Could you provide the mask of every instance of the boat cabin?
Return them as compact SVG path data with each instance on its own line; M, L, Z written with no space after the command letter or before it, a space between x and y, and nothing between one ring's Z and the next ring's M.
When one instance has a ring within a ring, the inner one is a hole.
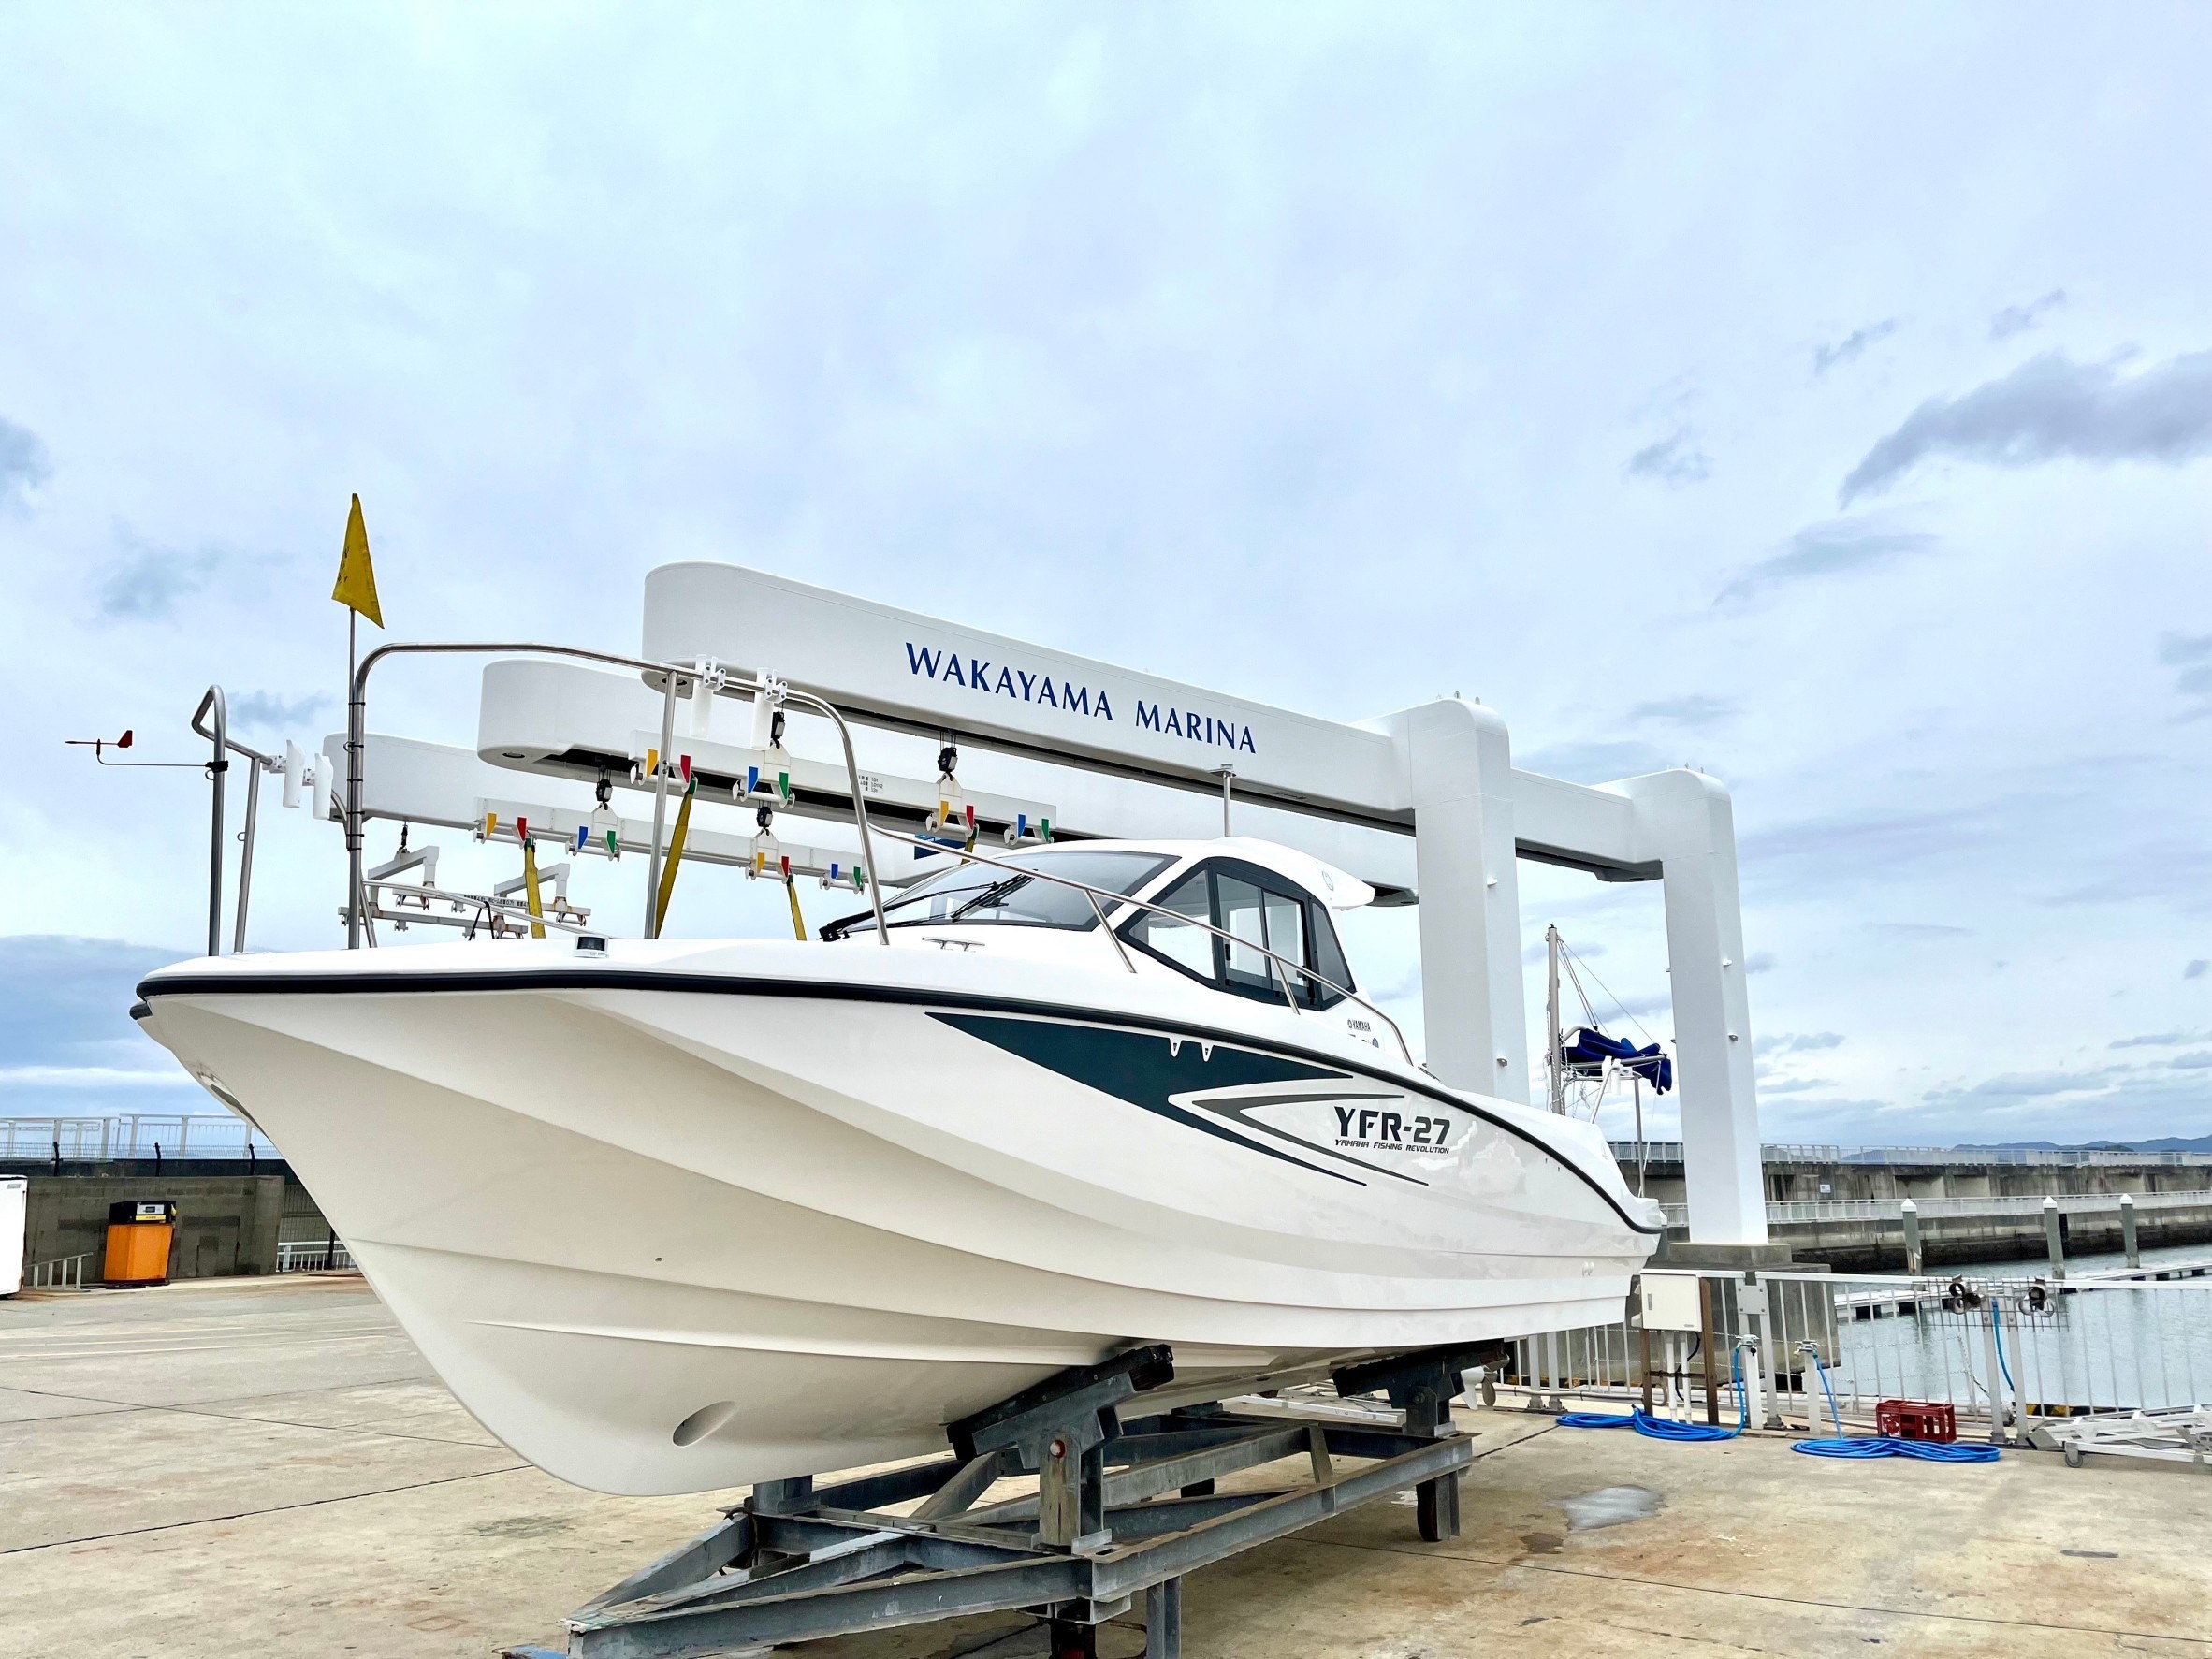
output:
M1309 857L1274 844L1240 837L1188 843L1090 842L1014 852L991 865L959 864L916 884L884 905L885 926L942 949L981 948L986 941L980 929L1051 930L1067 935L1092 933L1108 924L1129 951L1211 988L1258 999L1325 1010L1357 989L1332 921L1331 910L1366 903L1373 894L1364 884ZM824 925L820 937L834 941L874 934L875 917L864 912ZM1145 904L1123 903L1109 895L1123 895Z

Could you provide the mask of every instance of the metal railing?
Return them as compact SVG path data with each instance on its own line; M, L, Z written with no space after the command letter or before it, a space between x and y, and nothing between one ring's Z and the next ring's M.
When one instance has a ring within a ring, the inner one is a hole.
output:
M32 1266L26 1288L40 1289L84 1289L85 1264L93 1253L87 1252L37 1263Z
M1849 1164L1976 1166L1986 1165L2045 1167L2157 1165L2166 1167L2212 1166L2212 1153L2176 1150L2139 1152L2104 1148L1986 1148L1884 1146L1843 1149L1839 1161Z
M1550 1409L1572 1394L1606 1400L1639 1396L1649 1381L1654 1408L1676 1415L1710 1415L1731 1425L1748 1405L1754 1425L1833 1433L1827 1390L1845 1419L1863 1433L1883 1400L1948 1404L1961 1422L1960 1437L2002 1439L2040 1419L2212 1404L2212 1280L2083 1282L2061 1286L2030 1276L1907 1277L1650 1271L1646 1277L1698 1279L1709 1286L1705 1330L1648 1332L1635 1319L1526 1337L1513 1344L1496 1379Z
M277 1252L276 1272L282 1273L307 1272L358 1272L358 1267L347 1246L335 1239L280 1242Z
M1766 1206L1768 1225L1854 1220L1899 1220L1902 1199L1826 1199L1770 1201ZM2126 1197L2138 1211L2212 1205L2212 1190L2052 1195L2061 1215L2091 1214L2117 1211ZM1914 1198L1912 1201L1921 1218L1954 1216L2034 1215L2044 1212L2045 1194ZM1688 1225L1687 1203L1662 1203L1668 1226Z
M1941 1167L2024 1166L2212 1167L2212 1152L2162 1151L2137 1153L2106 1149L1970 1148L1918 1146L1855 1147L1813 1143L1765 1143L1760 1150L1763 1163ZM1683 1153L1681 1140L1642 1142L1643 1157L1652 1163L1681 1163ZM1633 1164L1640 1148L1635 1140L1612 1140L1609 1144L1617 1161Z
M1261 945L1161 906L1046 871L870 825L849 724L832 702L778 680L731 672L710 662L675 663L535 642L396 642L369 652L357 668L349 692L345 823L349 866L348 948L360 946L366 888L363 862L363 761L366 740L366 690L369 674L383 658L399 654L532 654L560 656L635 669L664 679L662 741L655 771L655 810L647 901L647 937L657 936L659 894L676 699L680 686L690 683L696 696L732 686L826 716L837 728L846 764L854 824L879 941L891 944L872 838L876 835L923 850L1043 880L1084 894L1121 962L1132 974L1138 971L1118 934L1107 924L1103 904L1127 904L1197 927L1266 958L1293 1012L1299 1011L1293 978L1308 980L1357 1004L1389 1025L1409 1066L1419 1067L1398 1023L1365 997ZM220 782L217 779L217 837L220 841ZM219 904L219 866L211 905ZM211 691L220 718L220 692Z
M366 893L363 864L363 771L366 738L366 688L371 671L386 657L402 654L550 655L632 668L664 679L662 739L654 770L654 815L646 898L646 938L658 937L660 891L674 735L675 704L679 687L690 683L695 694L713 694L734 686L780 705L788 703L827 717L837 729L846 764L853 816L871 907L880 930L884 910L863 788L849 725L842 713L827 700L778 680L731 672L709 662L673 663L537 642L395 642L372 649L357 667L349 689L344 819L349 871L347 892L348 949L361 947Z
M230 752L246 757L248 784L234 935L233 952L244 952L262 774L282 770L283 762L228 737L226 696L220 685L209 687L190 723L194 733L211 741L211 754L207 769L211 784L211 868L207 954L221 954L222 889L226 783ZM203 723L211 716L212 725Z
M86 1161L135 1158L248 1158L270 1153L269 1144L252 1127L233 1115L213 1113L203 1114L136 1114L101 1116L0 1117L0 1159L24 1161L55 1158Z

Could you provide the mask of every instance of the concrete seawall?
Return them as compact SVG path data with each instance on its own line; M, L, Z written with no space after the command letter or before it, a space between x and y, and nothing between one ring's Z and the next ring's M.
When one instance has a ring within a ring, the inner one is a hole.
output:
M179 1222L170 1262L171 1278L195 1278L274 1273L286 1183L283 1173L252 1175L165 1174L160 1176L89 1174L32 1176L27 1196L26 1264L36 1264L87 1253L85 1282L95 1282L102 1274L109 1204L119 1201L173 1201L178 1207Z
M2212 1243L2212 1202L2166 1202L2159 1195L2212 1191L2212 1158L2134 1157L2108 1153L2074 1158L2045 1156L2033 1160L1929 1148L1924 1159L1904 1149L1886 1149L1879 1162L1852 1157L1779 1157L1771 1148L1763 1171L1769 1204L1819 1208L1855 1201L1878 1214L1854 1216L1770 1215L1769 1237L1790 1247L1798 1260L1855 1272L1899 1272L1905 1267L1901 1202L1909 1197L1918 1204L1923 1266L1929 1269L1975 1261L2042 1260L2048 1253L2039 1201L2047 1196L2069 1201L2059 1219L2064 1250L2070 1256L2121 1251L2123 1244L2118 1199L2124 1193L2137 1198L2137 1243L2145 1248ZM1664 1202L1680 1202L1684 1189L1679 1152L1662 1142L1664 1154L1645 1160L1645 1191ZM1623 1159L1631 1186L1637 1181L1633 1158ZM1987 1213L1972 1213L1975 1200L1993 1201ZM1687 1241L1686 1230L1676 1228L1669 1241Z
M1769 1223L1769 1239L1789 1246L1797 1261L1825 1264L1840 1272L1903 1272L1906 1266L1901 1216ZM1973 1262L2046 1259L2047 1246L2042 1219L2039 1214L1921 1216L1922 1266L1927 1269ZM2137 1242L2143 1249L2212 1242L2212 1203L2140 1211ZM2117 1204L2107 1213L2061 1215L2061 1234L2066 1256L2118 1252L2124 1247ZM1687 1241L1686 1229L1670 1230L1669 1244Z

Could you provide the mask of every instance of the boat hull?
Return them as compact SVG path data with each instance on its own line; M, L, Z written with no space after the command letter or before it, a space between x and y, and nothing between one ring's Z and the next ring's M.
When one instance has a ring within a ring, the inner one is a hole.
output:
M675 1493L838 1468L941 1448L944 1424L1137 1341L1174 1345L1179 1385L1286 1374L1347 1356L1571 1327L1613 1317L1652 1242L1599 1182L1477 1100L1252 1038L1041 1001L727 973L721 976L436 986L260 979L149 981L149 1029L281 1147L402 1325L463 1404L516 1451L564 1479L608 1492Z

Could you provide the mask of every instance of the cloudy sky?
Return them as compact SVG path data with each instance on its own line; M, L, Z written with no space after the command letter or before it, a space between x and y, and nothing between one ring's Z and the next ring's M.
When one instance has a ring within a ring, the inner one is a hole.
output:
M2212 10L2008 6L1049 8L7 8L0 22L0 670L17 771L0 802L0 1113L174 1111L196 1100L123 1016L136 974L190 951L201 928L204 786L193 771L103 770L62 741L136 728L141 758L177 758L198 690L221 678L249 741L318 740L337 715L344 615L327 600L349 491L362 494L395 637L519 632L634 649L641 575L670 558L725 558L1316 713L1357 719L1460 690L1506 715L1521 764L1588 781L1695 763L1735 793L1767 1138L1851 1142L2212 1132L2212 323L2203 279L2212 265ZM1529 939L1556 920L1607 989L1599 1011L1668 1033L1658 895L1523 866ZM332 943L341 844L273 798L255 909L260 947ZM464 743L474 730L472 674L412 669L383 691L378 724ZM1419 968L1404 912L1356 920L1355 966L1416 1013ZM703 887L692 927L779 926L776 910Z

